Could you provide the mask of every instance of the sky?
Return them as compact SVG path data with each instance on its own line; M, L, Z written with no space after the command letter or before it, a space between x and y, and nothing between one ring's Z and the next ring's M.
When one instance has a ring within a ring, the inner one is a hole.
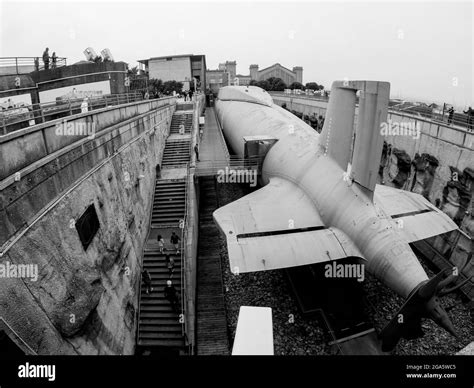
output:
M68 65L84 59L83 50L92 46L98 54L104 48L110 49L116 61L122 60L134 67L138 59L175 54L205 54L208 69L216 69L219 63L228 60L237 60L237 74L249 74L249 64L258 64L261 69L277 63L291 69L295 66L303 66L303 83L315 81L329 89L333 81L347 79L365 79L391 82L391 98L454 104L459 110L474 104L473 5L471 1L460 2L444 1L403 2L373 1L326 2L318 1L293 2L251 1L232 2L134 1L77 2L11 1L0 0L0 56L41 56L46 45L60 57L67 57Z

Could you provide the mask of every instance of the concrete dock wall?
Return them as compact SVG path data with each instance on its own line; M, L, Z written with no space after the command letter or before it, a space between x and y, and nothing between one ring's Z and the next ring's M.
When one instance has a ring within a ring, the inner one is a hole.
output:
M21 140L28 145L16 159L3 170L8 176L0 182L0 232L1 242L0 265L30 265L37 268L37 278L0 277L0 315L37 354L133 354L135 345L136 321L140 275L140 262L150 217L155 180L155 167L161 160L164 146L175 107L175 99L162 99L137 103L70 117L71 122L92 120L98 127L94 138L56 139L52 135L55 122L26 129L26 133L9 135L0 139L0 144L11 153ZM99 228L87 247L82 244L76 223L92 204L97 215ZM23 171L19 180L9 179L19 168Z

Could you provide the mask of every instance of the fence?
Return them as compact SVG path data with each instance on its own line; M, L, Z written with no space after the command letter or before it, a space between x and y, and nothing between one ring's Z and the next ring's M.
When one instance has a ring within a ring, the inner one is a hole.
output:
M263 161L262 158L254 157L256 158L243 158L232 156L226 160L218 160L202 161L198 162L195 172L195 176L206 176L222 174L226 174L226 173L239 175L241 171L241 175L255 171L255 174L259 174L261 170L261 166Z
M391 100L389 104L388 112L403 115L412 118L417 118L454 127L456 126L460 127L459 129L474 131L474 115L469 116L467 113L461 112L453 112L451 119L447 109L441 111L430 106L418 105L407 103L402 103L392 100ZM271 92L270 95L277 97L283 97L293 99L305 99L329 102L329 97L317 95L295 94L291 94L280 92Z
M181 267L181 271L180 275L181 281L181 309L182 315L179 317L182 325L182 334L188 347L188 354L191 355L192 353L192 344L190 344L187 335L188 330L187 325L187 306L186 277L186 273L185 266L186 254L185 256L188 234L188 187L190 183L190 175L189 162L186 166L185 200L185 211L183 221L179 227L182 227L181 234L181 244L182 244L180 253Z
M68 116L75 114L82 113L86 110L90 111L117 105L143 100L142 93L126 93L124 94L112 94L93 97L89 97L87 102L82 98L74 98L52 102L34 104L30 106L22 106L14 107L0 111L0 115L1 133L4 135L22 128Z
M35 70L44 70L45 68L42 57L0 57L0 74L6 75L9 74L26 74L31 72ZM49 63L49 68L53 69L67 65L67 57L56 57L56 62L53 62L51 57ZM37 63L34 62L37 60Z

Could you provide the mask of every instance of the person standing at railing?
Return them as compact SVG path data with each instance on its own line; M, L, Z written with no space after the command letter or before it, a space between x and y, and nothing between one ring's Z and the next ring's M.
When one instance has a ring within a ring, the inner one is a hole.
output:
M56 67L57 61L57 57L55 52L54 51L51 58L52 60L52 69L55 69Z
M200 161L199 158L199 149L197 144L195 144L194 149L194 151L196 155L196 160L199 161Z
M469 106L468 110L467 111L463 111L463 113L467 114L467 119L469 132L473 130L474 114L474 110Z
M447 110L448 114L448 125L451 125L452 123L454 113L454 109L451 105L451 108Z
M82 103L81 104L81 113L87 113L88 111L88 97L85 97Z
M321 132L322 131L325 119L322 115L319 115L319 132Z
M39 58L37 57L35 57L34 61L35 71L39 71Z
M43 53L43 56L42 56L44 64L44 68L45 70L49 69L49 48L47 47Z

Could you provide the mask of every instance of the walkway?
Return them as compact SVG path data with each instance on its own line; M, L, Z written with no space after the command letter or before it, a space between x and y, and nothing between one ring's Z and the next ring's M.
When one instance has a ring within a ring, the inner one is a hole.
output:
M213 107L207 107L205 113L205 123L203 135L199 149L200 162L197 163L198 170L201 166L206 165L205 161L223 161L229 159L229 153L220 128L216 118L215 112Z

